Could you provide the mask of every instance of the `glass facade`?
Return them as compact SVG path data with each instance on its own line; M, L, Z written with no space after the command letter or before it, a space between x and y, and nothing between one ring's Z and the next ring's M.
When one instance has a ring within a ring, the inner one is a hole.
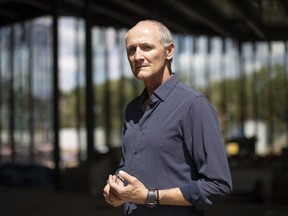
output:
M260 155L279 152L287 143L287 42L247 42L240 44L229 38L210 37L195 35L174 34L176 52L173 61L173 71L179 75L182 81L205 94L217 111L224 141L243 135L247 137L257 136L256 153ZM50 16L0 28L0 163L11 161L22 163L29 163L40 164L53 167L53 114L52 109L53 97L52 26ZM127 61L124 40L126 29L116 29L109 27L101 27L95 26L92 30L93 93L94 129L94 147L96 152L100 154L105 153L111 148L120 147L122 114L125 105L134 97L141 93L143 86L141 82L134 79ZM86 160L87 156L86 116L85 67L85 20L68 17L61 17L59 21L59 43L60 131L61 167L73 167Z
M0 48L1 64L0 70L1 78L1 100L0 104L1 116L0 122L1 126L1 162L4 163L10 161L17 163L38 163L50 166L54 164L51 161L51 120L52 116L51 109L52 98L51 97L52 86L51 79L51 27L46 18L41 20L35 20L1 28L1 50Z

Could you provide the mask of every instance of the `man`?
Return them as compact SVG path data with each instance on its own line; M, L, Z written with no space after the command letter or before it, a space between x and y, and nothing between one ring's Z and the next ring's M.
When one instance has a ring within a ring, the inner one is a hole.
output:
M180 82L176 74L172 73L171 66L174 50L174 45L170 31L160 22L152 20L145 20L138 23L128 31L125 38L128 58L134 76L145 83L145 88L142 94L130 102L126 107L123 131L122 161L115 175L110 175L103 191L103 195L108 203L114 206L124 205L124 214L130 216L135 215L148 216L180 216L203 215L203 210L206 205L212 205L215 201L225 197L231 193L232 186L228 163L221 137L217 118L214 110L203 95Z

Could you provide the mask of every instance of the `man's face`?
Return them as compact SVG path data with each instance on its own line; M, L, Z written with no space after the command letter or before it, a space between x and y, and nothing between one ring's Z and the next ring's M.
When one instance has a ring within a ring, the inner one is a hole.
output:
M164 70L167 58L167 50L161 43L160 38L160 34L157 26L150 22L142 22L137 25L130 30L127 35L126 40L126 46L128 59L132 70L135 77L140 80L146 80L154 76L160 75Z

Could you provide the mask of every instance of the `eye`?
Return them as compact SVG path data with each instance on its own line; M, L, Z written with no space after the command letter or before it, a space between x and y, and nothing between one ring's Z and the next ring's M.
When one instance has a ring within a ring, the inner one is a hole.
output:
M136 47L128 47L127 50L128 55L133 55L136 51Z
M148 51L152 49L153 47L147 44L144 45L140 48L145 51Z

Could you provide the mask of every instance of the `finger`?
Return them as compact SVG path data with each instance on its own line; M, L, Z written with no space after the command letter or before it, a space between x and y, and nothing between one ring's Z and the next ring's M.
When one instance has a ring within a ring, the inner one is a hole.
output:
M122 205L124 202L122 200L115 198L117 199L113 198L110 198L108 203L116 207Z
M109 176L109 183L111 186L114 185L112 186L119 185L119 178L118 180L117 176L113 175L112 174L110 178Z
M115 193L114 193L112 189L111 189L109 184L107 184L104 189L103 191L103 195L105 199L105 201L111 205L115 206L116 207L121 205L125 202Z
M109 192L109 198L108 196L109 202L110 204L114 206L118 206L124 203L124 201L116 194L112 191Z
M111 196L106 196L104 197L106 202L110 204L110 205L117 206L119 202L120 204L121 202L121 201L116 199L110 195Z
M107 194L109 190L110 186L109 184L106 184L104 188L103 189L103 193L106 193Z
M110 185L114 185L116 182L116 176L114 175L109 175L108 182Z
M116 176L118 180L119 180L124 184L124 178L122 178L118 173ZM117 183L118 182L120 181L117 181Z
M114 193L119 196L119 193L121 193L121 189L122 189L124 185L121 180L118 179L117 176L114 175L110 177L109 180L110 190L114 192L112 193Z

